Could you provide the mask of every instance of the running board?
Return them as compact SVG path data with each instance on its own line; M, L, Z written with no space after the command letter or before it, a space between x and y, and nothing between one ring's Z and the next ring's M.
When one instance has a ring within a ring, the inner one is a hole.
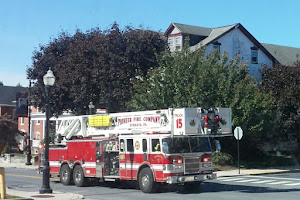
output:
M113 182L117 180L115 179L120 179L120 176L105 176L103 177L105 181L112 181Z

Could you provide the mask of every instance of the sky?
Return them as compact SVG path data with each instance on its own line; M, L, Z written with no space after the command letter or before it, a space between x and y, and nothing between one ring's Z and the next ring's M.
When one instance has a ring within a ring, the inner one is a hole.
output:
M93 28L98 27L103 30L108 28L116 21L122 28L127 25L131 25L135 27L142 26L151 30L164 32L172 22L212 28L241 23L259 42L300 48L300 0L237 0L166 0L0 0L0 81L7 86L15 86L18 84L28 88L29 82L26 78L26 69L32 66L32 62L31 58L35 50L38 50L40 44L46 45L63 31L74 34L75 30L79 29L84 32Z

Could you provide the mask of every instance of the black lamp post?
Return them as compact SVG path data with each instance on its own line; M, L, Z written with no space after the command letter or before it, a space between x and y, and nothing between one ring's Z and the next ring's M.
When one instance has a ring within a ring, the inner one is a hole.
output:
M27 162L24 164L28 165L32 165L31 160L31 143L30 138L31 140L30 136L31 134L30 130L31 126L31 106L30 99L29 99L31 95L31 80L29 80L29 91L28 102L27 100L28 104L28 135L29 137L27 141Z
M49 102L50 90L51 88L54 84L55 80L55 76L54 76L52 71L50 67L46 75L44 75L43 79L45 87L46 97L46 106L45 108L46 112L45 131L45 150L44 155L45 153L45 159L42 171L43 171L43 183L42 187L39 191L40 194L48 193L52 193L52 189L50 187L50 176L49 157L49 125L50 111Z

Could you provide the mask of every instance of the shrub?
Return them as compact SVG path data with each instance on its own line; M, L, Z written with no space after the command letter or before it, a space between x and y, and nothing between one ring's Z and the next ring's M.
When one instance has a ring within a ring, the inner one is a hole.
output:
M230 154L221 152L217 152L213 154L213 163L216 165L224 166L229 165L233 165L234 161L233 157Z

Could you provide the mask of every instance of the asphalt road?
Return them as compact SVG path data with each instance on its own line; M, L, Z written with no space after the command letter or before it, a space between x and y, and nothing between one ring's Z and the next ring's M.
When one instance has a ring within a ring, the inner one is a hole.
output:
M187 192L183 187L177 186L168 186L161 189L158 193L150 194L145 194L135 188L135 184L124 182L121 184L108 183L99 185L95 184L88 187L65 186L60 183L58 178L51 179L50 186L54 191L71 192L84 195L85 199L110 199L119 199L126 200L141 199L145 200L150 199L170 199L174 200L191 199L226 199L224 200L257 199L272 200L281 199L298 200L300 195L300 173L287 173L283 174L278 174L258 176L247 176L221 177L216 180L204 182L201 186L199 191L191 192ZM33 170L29 170L10 168L12 169L6 169L6 183L8 187L23 191L37 191L41 188L42 182L42 177Z

